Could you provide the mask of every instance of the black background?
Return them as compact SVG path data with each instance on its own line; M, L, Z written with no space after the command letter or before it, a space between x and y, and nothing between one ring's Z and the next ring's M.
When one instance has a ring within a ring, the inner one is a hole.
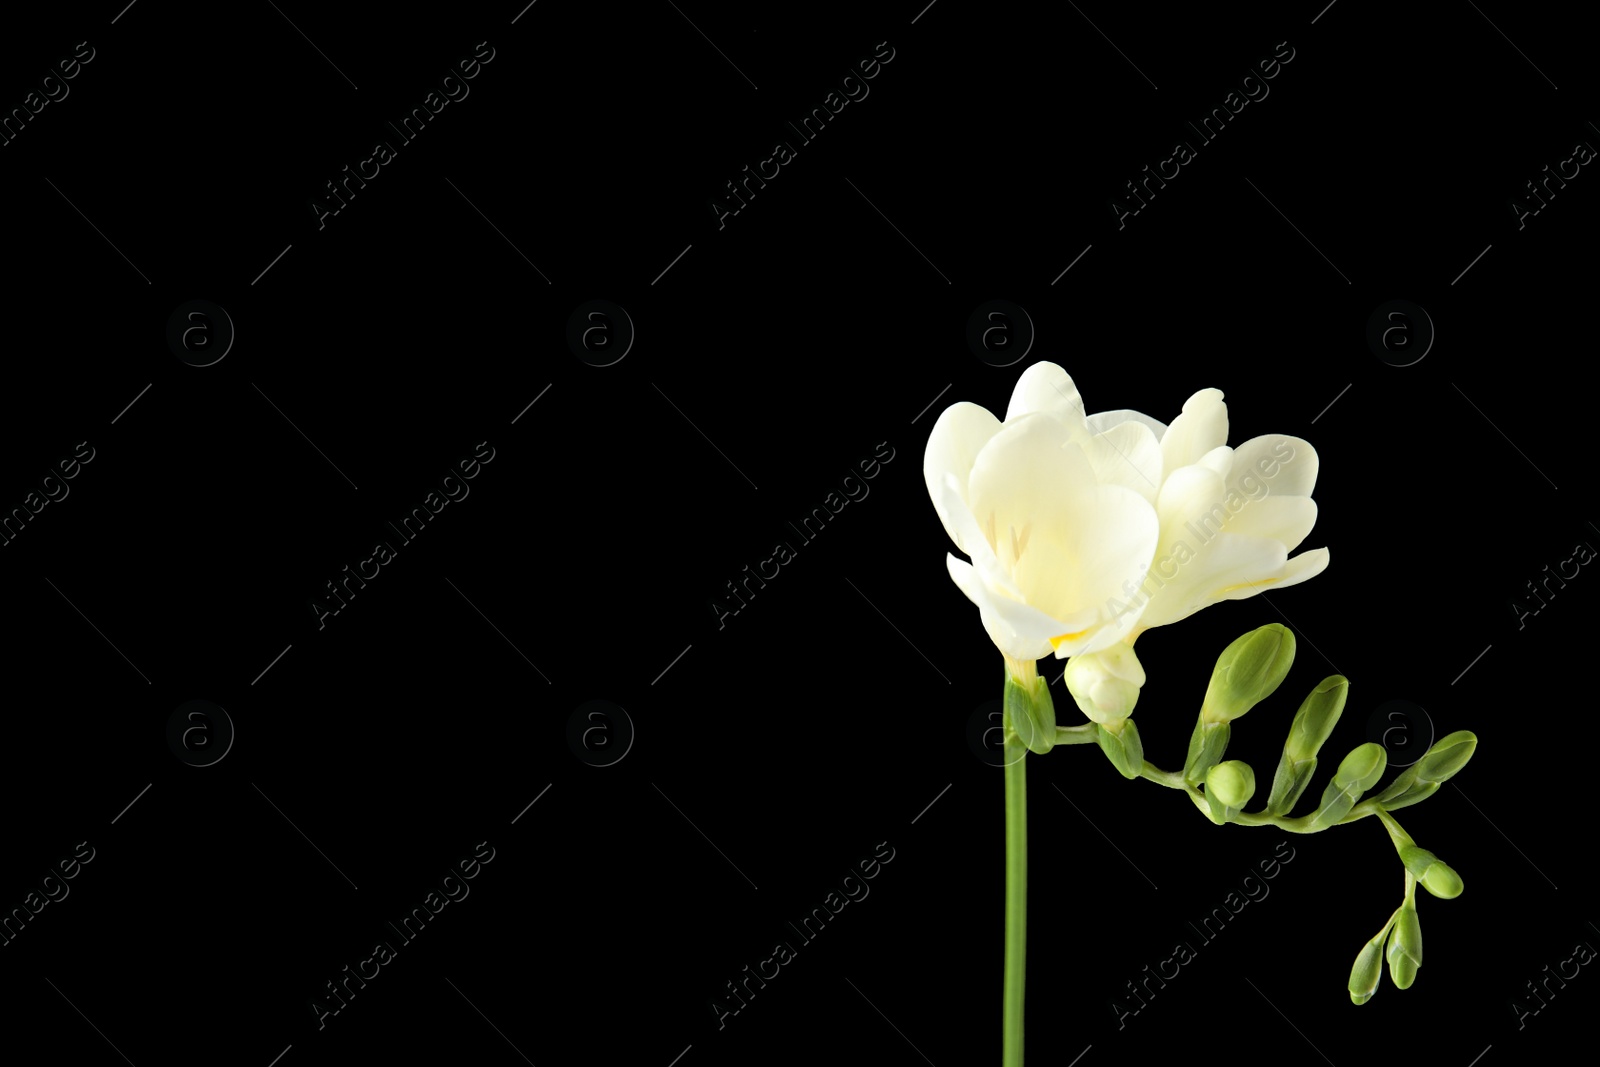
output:
M1314 1061L1531 1062L1586 1028L1600 983L1587 967L1519 1029L1512 999L1599 933L1585 811L1594 746L1588 569L1520 623L1511 601L1597 531L1588 378L1596 199L1586 167L1519 230L1512 198L1597 133L1588 43L1562 12L1449 3L1410 11L1361 1L1195 8L906 5L468 4L416 8L111 1L8 22L0 46L6 112L87 39L95 57L0 153L7 328L0 507L16 508L84 440L95 458L0 554L6 616L3 909L10 911L82 840L96 857L0 954L8 1043L76 1063L332 1063L379 1056L486 1063L994 1062L999 1048L1003 859L1001 778L967 746L968 719L1000 693L1000 659L943 567L948 545L919 474L928 428L957 399L1003 411L1018 373L1041 358L1067 367L1093 410L1134 407L1169 422L1196 389L1224 389L1234 444L1271 431L1306 437L1322 460L1313 546L1333 552L1325 575L1271 597L1228 603L1143 637L1139 723L1153 763L1179 766L1211 660L1239 632L1279 620L1301 638L1285 690L1235 727L1233 752L1267 780L1298 697L1335 670L1353 683L1326 765L1363 740L1373 710L1396 698L1424 707L1434 735L1471 728L1481 740L1471 767L1401 821L1466 879L1458 900L1420 899L1427 959L1414 986L1352 1007L1343 988L1351 960L1399 901L1402 869L1374 820L1303 838L1263 898L1120 1028L1112 1003L1290 834L1210 825L1176 794L1120 778L1093 747L1032 759L1028 1050L1036 1064L1175 1055L1206 1063L1285 1053ZM311 602L482 441L495 458L398 558L320 627ZM320 1031L311 1002L483 840L495 860ZM1284 41L1294 51L1269 88L1121 229L1110 203ZM882 842L895 856L854 903L720 1029L711 1003ZM894 51L869 88L720 228L710 203L883 41ZM495 58L322 229L310 203L483 40ZM720 629L712 601L883 443L893 456L858 500ZM194 368L166 345L167 317L193 298L224 306L238 334L225 360ZM238 734L221 763L188 767L166 744L168 716L194 698L223 706ZM565 342L568 315L595 298L625 307L638 336L621 363L589 366ZM1425 307L1438 337L1421 363L1393 367L1366 344L1368 315L1395 298ZM991 298L1023 306L1037 335L1019 363L996 368L967 347L967 316ZM621 705L637 734L620 763L588 766L567 742L569 717L591 699ZM1079 715L1053 680L1063 723Z

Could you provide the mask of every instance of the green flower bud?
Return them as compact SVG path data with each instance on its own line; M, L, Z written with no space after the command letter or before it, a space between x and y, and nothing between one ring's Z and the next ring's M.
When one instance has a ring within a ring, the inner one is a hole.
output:
M1255 778L1252 768L1242 761L1232 760L1216 764L1207 770L1205 794L1214 823L1224 824L1233 820L1243 806L1253 796L1255 788Z
M1294 659L1295 641L1292 633L1281 624L1268 624L1237 639L1226 648L1218 659L1202 705L1201 720L1208 723L1228 722L1241 716L1273 693L1288 673Z
M1391 979L1398 989L1406 989L1414 982L1418 968L1416 964L1404 955L1396 957L1391 957L1389 961Z
M1127 719L1109 726L1101 723L1097 725L1096 741L1111 762L1125 778L1132 779L1139 777L1144 765L1141 740L1134 720Z
M1433 895L1442 899L1450 899L1459 895L1465 887L1459 875L1430 852L1414 845L1400 847L1399 854L1407 870Z
M1450 899L1460 895L1464 889L1464 882L1454 870L1442 862L1435 862L1425 875L1418 880L1434 896L1443 899Z
M1401 906L1388 940L1387 955L1391 978L1397 988L1406 989L1411 985L1422 962L1422 940L1419 921L1415 907L1409 904Z
M1318 764L1317 754L1337 723L1344 707L1348 691L1348 682L1340 675L1325 678L1303 702L1292 723L1274 779L1265 810L1268 814L1285 815L1292 809L1308 785Z
M1410 806L1425 799L1438 789L1440 784L1456 773L1470 760L1477 743L1475 735L1468 731L1458 731L1437 742L1422 759L1408 768L1373 799L1386 810L1394 811Z
M1367 743L1352 750L1342 761L1325 790L1313 821L1313 826L1319 830L1335 824L1349 812L1361 795L1380 778L1386 766L1387 756L1382 746L1376 743Z
M1294 761L1303 761L1314 757L1330 736L1343 711L1348 693L1349 683L1343 676L1335 675L1324 679L1306 698L1295 715L1285 745L1285 751Z
M1460 771L1472 757L1478 740L1472 732L1463 730L1452 733L1434 744L1416 765L1418 780L1425 782L1443 783Z
M1210 768L1206 777L1206 791L1228 807L1242 808L1253 795L1256 787L1255 778L1252 768L1245 762L1237 760L1229 760L1217 764Z
M1031 752L1041 755L1048 753L1055 743L1056 726L1053 702L1046 679L1038 675L1029 662L1022 678L1015 677L1007 670L1003 700L1006 720Z
M1184 777L1188 784L1196 786L1203 782L1209 769L1220 761L1227 748L1232 728L1227 722L1206 723L1203 716L1197 723L1192 735L1185 763Z
M1341 762L1334 776L1334 781L1354 790L1358 796L1371 788L1381 776L1386 767L1387 757L1385 749L1380 744L1369 742L1352 750Z
M1396 918L1392 916L1381 931L1363 947L1352 968L1347 986L1352 1002L1357 1005L1364 1004L1375 992L1380 980L1384 958L1384 942Z

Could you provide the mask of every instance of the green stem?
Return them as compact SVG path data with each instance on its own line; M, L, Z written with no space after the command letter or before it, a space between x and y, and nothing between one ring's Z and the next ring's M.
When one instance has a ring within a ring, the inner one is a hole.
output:
M1025 763L1028 749L1012 730L1007 729L1004 752L1006 865L1003 1012L1003 1067L1020 1067L1023 1063L1024 1033L1024 995L1026 939L1027 848L1026 778Z
M1163 771L1146 761L1141 771L1141 776L1169 788L1179 789L1184 791L1199 810L1209 819L1211 818L1209 806L1200 791L1186 782L1181 773Z
M1071 727L1057 725L1056 730L1056 745L1075 744L1092 744L1097 743L1097 734L1098 724L1091 722Z
M1401 909L1397 908L1391 915L1383 928L1379 931L1375 937L1369 940L1369 944L1377 943L1380 944L1387 936L1394 924L1398 919Z
M1375 806L1376 813L1384 824L1398 853L1403 847L1416 844L1410 836L1391 815L1380 806Z
M1141 772L1141 776L1170 788L1190 790L1181 773L1164 771L1156 767L1147 760Z
M1239 812L1233 819L1233 823L1246 826L1274 826L1292 833L1313 833L1319 831L1312 826L1314 814L1298 817ZM1185 781L1181 773L1164 771L1146 761L1141 773L1142 777L1167 787L1185 791L1197 808L1210 819L1210 810L1202 792ZM1388 817L1387 812L1370 800L1355 806L1337 825L1342 825L1375 814Z

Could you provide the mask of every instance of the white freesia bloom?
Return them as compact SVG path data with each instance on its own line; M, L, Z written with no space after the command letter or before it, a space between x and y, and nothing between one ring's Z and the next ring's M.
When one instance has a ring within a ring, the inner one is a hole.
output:
M958 587L978 606L983 626L1007 660L1028 664L1053 652L1059 659L1105 648L1133 633L1140 612L1125 609L1124 597L1149 572L1161 533L1155 504L1163 453L1149 419L1126 412L1102 433L1092 430L1079 393L1061 366L1039 362L1025 371L1016 385L1003 423L979 405L961 401L944 410L932 429L925 454L924 473L931 499L952 541L972 562L947 555L948 571Z
M1220 389L1203 389L1192 396L1167 428L1136 412L1114 412L1089 418L1090 429L1109 434L1132 422L1153 432L1161 448L1156 502L1161 526L1160 544L1145 581L1127 585L1122 610L1139 618L1127 640L1131 643L1143 630L1176 622L1212 604L1249 597L1266 590L1296 585L1322 572L1329 563L1329 550L1321 547L1290 557L1314 526L1318 508L1311 498L1319 466L1316 451L1302 438L1268 434L1229 448L1227 409Z
M931 499L952 541L972 562L948 555L948 571L958 587L978 606L983 626L1014 669L1050 654L1063 658L1098 652L1122 641L1130 646L1143 630L1181 620L1208 605L1306 581L1326 568L1330 554L1323 547L1290 557L1314 525L1317 454L1305 440L1282 435L1262 436L1229 449L1227 411L1218 389L1194 393L1170 426L1130 409L1087 415L1075 384L1060 366L1043 361L1026 369L1016 386L1003 423L979 405L962 402L945 409L932 429L923 467ZM1122 679L1135 696L1139 683L1128 669Z

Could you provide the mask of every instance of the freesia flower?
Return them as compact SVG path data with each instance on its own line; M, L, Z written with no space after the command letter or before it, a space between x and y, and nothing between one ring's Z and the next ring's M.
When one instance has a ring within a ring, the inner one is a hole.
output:
M1003 423L979 405L963 402L948 407L932 427L923 470L932 502L953 542L972 562L948 554L946 567L959 589L978 606L983 626L1017 678L1031 677L1038 657L1092 657L1094 673L1118 680L1093 700L1086 659L1078 704L1093 720L1113 722L1131 708L1144 677L1130 651L1110 662L1098 654L1121 641L1130 646L1143 630L1181 620L1208 605L1306 581L1326 568L1330 554L1323 547L1290 557L1315 524L1316 451L1303 439L1282 435L1259 436L1234 449L1227 446L1227 410L1219 389L1197 391L1169 426L1136 410L1114 410L1088 416L1072 379L1056 363L1040 362L1028 368L1017 382Z
M972 562L947 554L947 568L956 585L978 606L982 624L1016 676L1032 675L1033 661L1053 653L1060 658L1105 648L1133 633L1140 612L1120 610L1125 591L1140 582L1151 566L1161 534L1155 502L1163 463L1158 437L1144 416L1124 417L1103 430L1092 429L1079 393L1064 370L1053 363L1037 363L1019 377L1003 422L981 406L961 401L944 410L932 429L925 453L924 474L932 502L953 542Z

